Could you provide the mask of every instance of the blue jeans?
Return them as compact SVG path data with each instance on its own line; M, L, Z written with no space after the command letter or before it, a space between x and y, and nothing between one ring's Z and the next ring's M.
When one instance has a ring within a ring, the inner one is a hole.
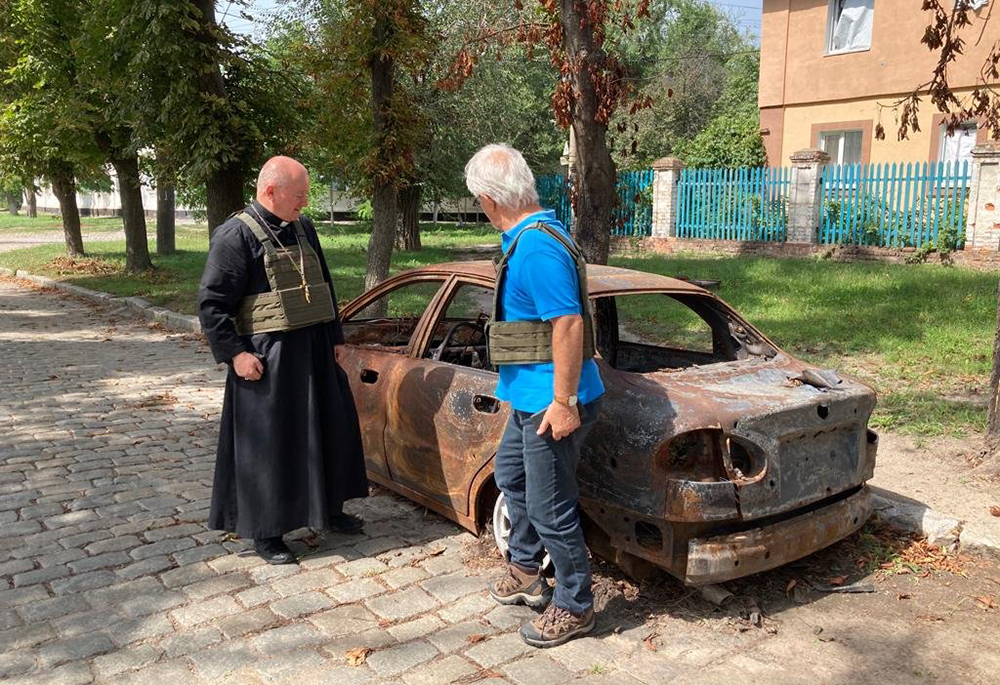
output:
M526 569L537 569L547 549L554 565L556 582L553 600L558 607L580 614L593 606L588 553L577 509L578 502L577 467L583 442L596 421L601 399L580 407L581 426L570 435L558 441L552 439L550 432L543 436L536 435L537 423L544 411L534 415L514 409L503 434L495 460L495 481L505 497L511 525L508 555L511 562Z

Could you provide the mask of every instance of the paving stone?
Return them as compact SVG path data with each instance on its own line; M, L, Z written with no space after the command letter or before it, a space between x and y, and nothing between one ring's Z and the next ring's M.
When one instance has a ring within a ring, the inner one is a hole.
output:
M482 593L485 585L482 578L474 576L469 576L463 572L431 578L419 584L421 587L443 603L451 602L459 598L475 593Z
M281 681L287 679L298 683L297 675L301 672L321 668L328 661L313 649L304 649L284 654L280 654L258 662L253 666L254 670L262 676L265 682Z
M217 645L210 648L193 654L188 657L192 662L198 674L212 683L225 675L239 670L260 660L260 656L255 653L247 640L226 640Z
M89 610L91 605L80 595L68 595L19 606L18 611L23 619L29 623L60 617L70 613L74 613Z
M362 556L369 556L374 557L393 550L407 547L408 543L400 537L392 536L385 536L361 541L354 546L356 552Z
M40 667L46 669L53 668L67 662L84 659L112 651L114 646L111 640L105 633L91 633L50 643L38 648L37 656Z
M68 567L75 573L82 573L99 569L117 566L127 564L131 562L129 555L123 551L116 551L89 557L85 557L76 561L69 562Z
M129 553L132 558L138 561L162 555L169 554L196 546L196 542L190 538L180 538L176 539L169 539L160 541L134 548Z
M394 590L420 581L430 576L424 569L417 567L405 566L405 567L394 569L379 576L380 580Z
M451 655L444 658L433 661L409 670L402 674L401 678L408 685L441 685L446 683L467 682L466 678L480 670L462 657L457 655ZM531 685L547 685L544 680Z
M414 587L389 595L385 595L367 600L365 604L373 613L385 619L394 620L403 619L435 609L438 604L434 598L418 587Z
M277 599L281 597L273 589L268 586L256 586L237 594L236 598L245 608L250 608L265 604Z
M219 574L206 563L200 562L181 566L165 572L160 575L160 581L168 588L174 588L218 577Z
M485 668L491 668L505 662L510 661L534 650L524 642L516 632L502 635L490 638L473 646L464 652L466 656Z
M299 562L299 566L304 570L312 570L340 565L350 560L341 553L328 550L316 552L300 557Z
M157 661L162 653L160 649L148 644L144 644L132 648L120 650L112 653L96 657L93 662L94 670L98 678L108 678L129 671L138 669Z
M512 606L506 606L498 605L495 609L491 610L482 617L482 619L499 631L504 632L518 628L526 622L533 620L538 617L538 612L528 607L518 605Z
M110 626L109 632L113 641L119 646L130 644L137 641L172 634L175 628L165 613L161 613L120 621Z
M279 594L285 597L314 590L320 590L334 586L344 579L338 572L331 569L318 569L318 570L303 572L274 582L271 587Z
M253 647L262 653L271 655L295 650L316 645L324 641L324 637L315 626L303 623L297 623L269 630L250 640Z
M56 632L50 623L38 623L30 625L16 627L0 632L0 653L28 648L56 637Z
M48 590L40 584L21 589L15 589L0 591L0 608L7 608L19 606L25 604L44 600L50 597Z
M361 578L348 581L327 589L326 592L332 597L340 603L351 603L360 601L386 592L386 588L373 579L369 578Z
M128 581L142 576L153 575L157 573L174 567L174 563L166 556L157 556L135 562L116 571L117 576Z
M226 616L241 613L241 609L230 596L220 596L188 606L176 609L170 612L170 616L182 627L188 627Z
M230 553L228 556L220 557L207 562L210 567L218 573L222 574L234 571L250 569L257 567L263 567L266 563L260 557L254 554L236 554Z
M86 558L86 554L83 550L74 548L53 553L33 557L35 562L43 568L55 566L65 566L74 561L81 559ZM24 550L16 550L16 554L27 553L33 551L27 548Z
M108 611L104 610L94 610L67 615L51 621L52 625L60 637L74 637L90 633L105 631L110 621Z
M570 641L562 645L546 649L546 655L560 663L569 670L578 672L590 669L596 664L604 666L610 666L616 662L618 655L617 651L603 638L588 636L584 636Z
M109 538L90 543L84 548L88 554L95 555L111 552L124 551L143 544L135 535L124 535L122 536Z
M142 685L159 684L164 685L185 684L195 682L195 678L185 660L174 660L172 661L163 661L145 667L133 672L122 674L109 681L113 685Z
M5 609L0 611L0 631L20 625L22 622L15 609Z
M173 658L199 652L223 640L223 633L214 626L204 626L198 628L186 630L169 636L163 639L159 644L169 658Z
M534 655L506 665L502 669L510 679L518 685L537 685L542 682L548 685L562 685L573 680L573 673L562 664L544 655Z
M143 533L143 537L150 542L156 542L160 540L185 537L206 531L204 526L193 524L183 524L153 529Z
M356 635L379 626L379 619L364 607L360 605L347 605L338 607L310 616L309 621L316 625L326 636L335 637L343 635Z
M385 630L378 628L361 633L338 636L323 643L320 647L320 652L338 663L346 663L346 653L361 647L376 650L389 647L397 644L393 637Z
M265 564L261 566L257 566L250 568L246 571L253 582L258 585L271 583L286 578L298 575L302 570L294 564L274 565Z
M373 558L361 558L353 561L349 561L336 567L338 572L347 577L370 577L388 571L389 567L384 563Z
M325 595L316 591L294 595L272 603L270 607L273 612L284 618L295 618L299 616L316 613L320 611L334 606L335 602Z
M0 576L11 576L33 570L35 566L33 561L29 559L16 559L0 563Z
M44 520L45 527L49 529L55 529L78 524L96 519L97 515L91 510L87 509L49 517Z
M98 570L67 578L53 581L49 584L54 594L71 594L84 592L106 586L115 582L117 578L113 572L106 570Z
M331 666L327 664L320 668L298 673L291 679L284 681L290 685L328 685L332 684L341 685L367 685L374 682L375 677L371 670L363 665L359 667L345 666Z
M425 570L432 576L440 576L465 570L460 555L443 554L443 555L430 558L420 563L419 566Z
M490 597L484 594L470 595L460 600L447 604L438 611L438 614L441 618L450 623L455 623L466 620L472 616L483 613L496 606L495 601Z
M227 638L240 637L250 633L256 633L274 626L280 622L279 618L267 608L262 607L231 616L216 622L218 627Z
M429 615L389 627L388 631L397 641L402 642L422 638L447 626L446 624L435 616Z
M449 653L463 650L471 645L470 638L479 638L496 633L495 629L477 620L464 623L453 625L429 635L427 639L443 653Z
M85 685L93 681L93 675L89 666L86 662L77 662L36 673L26 677L10 681L7 685Z
M384 678L394 677L411 668L432 659L439 654L438 650L429 643L421 641L411 641L378 650L368 656L366 663L375 673Z
M218 558L229 554L229 551L219 544L211 544L196 547L174 553L173 556L177 563L182 566L199 562Z
M125 582L120 582L112 585L86 592L85 597L96 607L101 607L110 604L116 604L133 599L145 597L151 594L164 591L164 587L155 578L145 577Z
M0 655L0 681L6 681L11 678L24 674L36 667L36 661L34 655L28 651L20 651L18 652L7 652Z
M245 575L234 573L180 587L180 591L193 600L199 601L223 593L231 593L248 587L251 583Z
M64 566L49 566L51 567L24 572L13 576L13 587L18 588L26 586L50 581L56 579L65 577L70 575L70 570Z

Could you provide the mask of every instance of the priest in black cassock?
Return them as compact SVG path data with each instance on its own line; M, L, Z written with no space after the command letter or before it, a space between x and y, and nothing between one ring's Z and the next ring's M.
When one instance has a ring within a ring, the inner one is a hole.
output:
M255 549L268 563L295 563L295 558L281 535L303 527L359 532L364 522L342 510L344 501L369 494L358 417L346 375L336 361L344 341L331 278L313 224L300 214L308 199L309 175L302 165L286 156L269 159L259 174L256 201L213 231L208 259L199 290L199 318L216 360L228 365L209 525L254 540Z

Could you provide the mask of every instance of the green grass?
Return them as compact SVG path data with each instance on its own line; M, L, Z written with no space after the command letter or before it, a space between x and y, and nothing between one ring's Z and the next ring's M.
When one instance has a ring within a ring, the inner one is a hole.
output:
M0 213L0 240L5 235L43 233L53 232L61 234L62 228L61 216L55 215L39 215L36 219L28 218L23 211L19 216L12 216L4 212ZM81 217L81 226L83 231L104 232L111 232L121 230L123 226L121 218L103 218Z
M720 279L722 284L718 294L783 348L807 361L843 370L873 385L879 392L879 407L873 420L875 426L924 435L963 434L985 428L987 388L996 313L997 274L933 265L898 265L883 263L847 263L813 260L691 255L612 259L615 265L669 275Z
M879 393L879 405L872 422L873 426L922 435L963 434L984 430L996 306L997 274L933 265L904 265L682 254L612 259L616 265L668 275L719 279L722 284L718 294L784 349L812 363L839 369L872 384ZM119 295L138 295L175 311L194 313L197 286L204 264L208 238L203 227L178 227L177 255L153 258L157 268L152 274L134 275L124 273L124 243L85 243L88 254L112 273L60 273L52 261L64 254L61 243L0 254L0 266L20 268ZM342 303L362 292L368 237L363 227L351 224L319 225L319 234ZM392 271L457 259L471 246L499 243L499 233L488 227L442 225L437 229L425 224L422 233L423 251L393 253ZM665 313L640 307L642 318L638 332L649 337L676 320ZM685 324L681 334L695 340L699 331Z

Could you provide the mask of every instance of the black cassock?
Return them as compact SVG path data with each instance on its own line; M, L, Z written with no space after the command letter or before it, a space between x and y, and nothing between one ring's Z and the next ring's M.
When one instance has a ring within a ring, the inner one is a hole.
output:
M334 345L344 341L339 320L289 331L238 336L233 318L243 297L271 290L263 265L264 247L244 224L233 217L214 231L199 294L199 319L217 362L229 364L217 455L209 528L231 531L245 538L275 537L304 526L325 530L346 500L367 496L368 490L358 418L347 376L334 359ZM263 354L264 373L259 381L246 381L236 375L231 362L242 351ZM295 245L295 230L255 202L251 207L268 223L282 245ZM323 274L332 289L332 282L313 224L306 218L301 219L310 245L319 257Z

